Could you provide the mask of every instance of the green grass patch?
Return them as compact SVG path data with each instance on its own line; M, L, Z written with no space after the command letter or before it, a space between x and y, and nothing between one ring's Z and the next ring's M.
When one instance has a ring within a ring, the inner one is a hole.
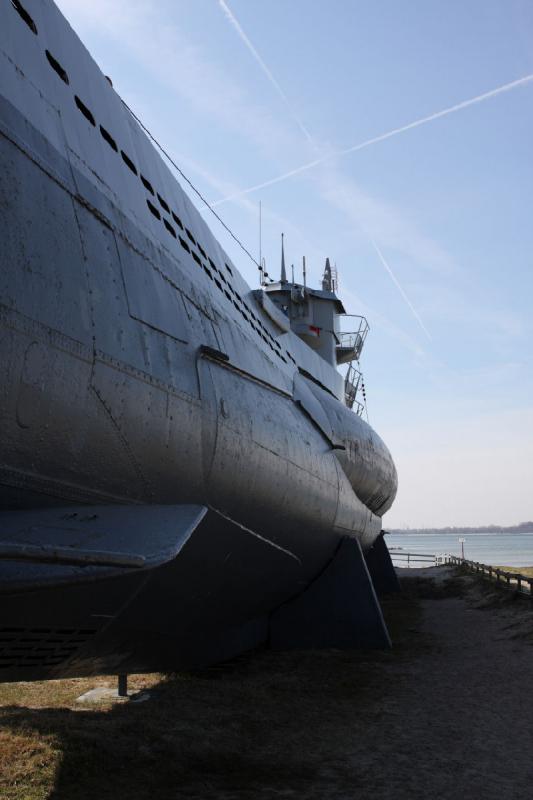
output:
M494 568L507 572L515 573L519 573L528 577L533 577L533 566L527 567L500 566Z

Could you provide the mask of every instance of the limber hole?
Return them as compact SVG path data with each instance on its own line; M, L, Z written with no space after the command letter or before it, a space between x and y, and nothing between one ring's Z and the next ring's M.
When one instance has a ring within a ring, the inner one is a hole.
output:
M30 15L18 0L11 0L13 6L23 20L34 34L37 35L38 33L37 27L34 21Z
M146 199L147 204L149 209L154 216L159 220L161 220L161 216L157 208L151 203L149 199Z
M163 209L168 213L170 213L170 209L167 203L161 196L158 192L157 195L160 204Z
M122 149L121 151L121 155L124 162L132 172L136 175L138 174L135 165L132 161Z
M48 61L50 65L58 75L62 79L65 84L69 85L69 80L68 75L66 71L57 60L53 56L46 48L45 53Z
M171 213L174 221L178 226L181 230L184 230L184 227L180 218L176 215L174 211L172 211Z
M93 115L87 107L80 99L76 94L74 99L77 106L80 111L83 115L90 123L94 127L96 123Z
M103 138L110 146L115 152L118 152L118 148L116 142L106 129L100 124L100 131Z
M189 253L191 252L189 246L185 240L180 236L179 239L181 246Z
M176 233L172 225L165 219L163 220L165 227L174 238L176 238Z
M141 174L140 179L141 177L141 181L147 190L153 195L155 195L154 190L150 182Z

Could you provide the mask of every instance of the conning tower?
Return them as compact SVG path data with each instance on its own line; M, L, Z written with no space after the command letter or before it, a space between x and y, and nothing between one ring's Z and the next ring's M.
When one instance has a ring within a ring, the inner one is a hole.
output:
M359 380L359 374L351 364L359 360L369 328L365 317L347 314L341 301L336 294L337 286L336 270L331 267L330 260L326 258L321 289L311 289L306 284L305 256L303 262L304 284L287 280L287 273L285 264L284 243L282 234L281 271L280 281L263 287L269 298L288 319L291 330L328 363L333 366L348 364L348 371L346 376L345 397L347 405L353 406ZM349 331L343 330L343 320L349 321L353 329Z

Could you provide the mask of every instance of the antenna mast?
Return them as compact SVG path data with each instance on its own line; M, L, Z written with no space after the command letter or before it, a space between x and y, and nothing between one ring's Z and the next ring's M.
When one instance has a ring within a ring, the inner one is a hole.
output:
M259 263L260 281L260 285L263 286L264 282L264 275L263 277L264 270L262 256L262 205L260 199L259 204Z

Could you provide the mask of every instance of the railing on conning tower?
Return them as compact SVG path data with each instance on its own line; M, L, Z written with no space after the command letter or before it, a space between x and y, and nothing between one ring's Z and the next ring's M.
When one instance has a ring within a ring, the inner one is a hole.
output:
M359 360L369 329L368 323L365 317L357 315L349 315L345 314L340 318L347 319L356 321L353 330L349 331L341 331L336 334L338 343L336 348L337 358L337 364L341 364L348 363Z
M361 373L350 363L347 370L345 378L345 402L347 407L354 410L354 411L358 416L362 416L365 407L356 398L362 379Z
M347 407L354 410L361 417L366 406L357 400L357 395L360 388L364 399L364 386L362 382L362 376L359 370L355 368L353 362L358 362L370 327L365 317L358 315L352 315L342 314L341 319L348 318L352 324L356 321L352 331L340 331L336 333L336 359L338 365L347 364L347 370L345 376L345 403Z

